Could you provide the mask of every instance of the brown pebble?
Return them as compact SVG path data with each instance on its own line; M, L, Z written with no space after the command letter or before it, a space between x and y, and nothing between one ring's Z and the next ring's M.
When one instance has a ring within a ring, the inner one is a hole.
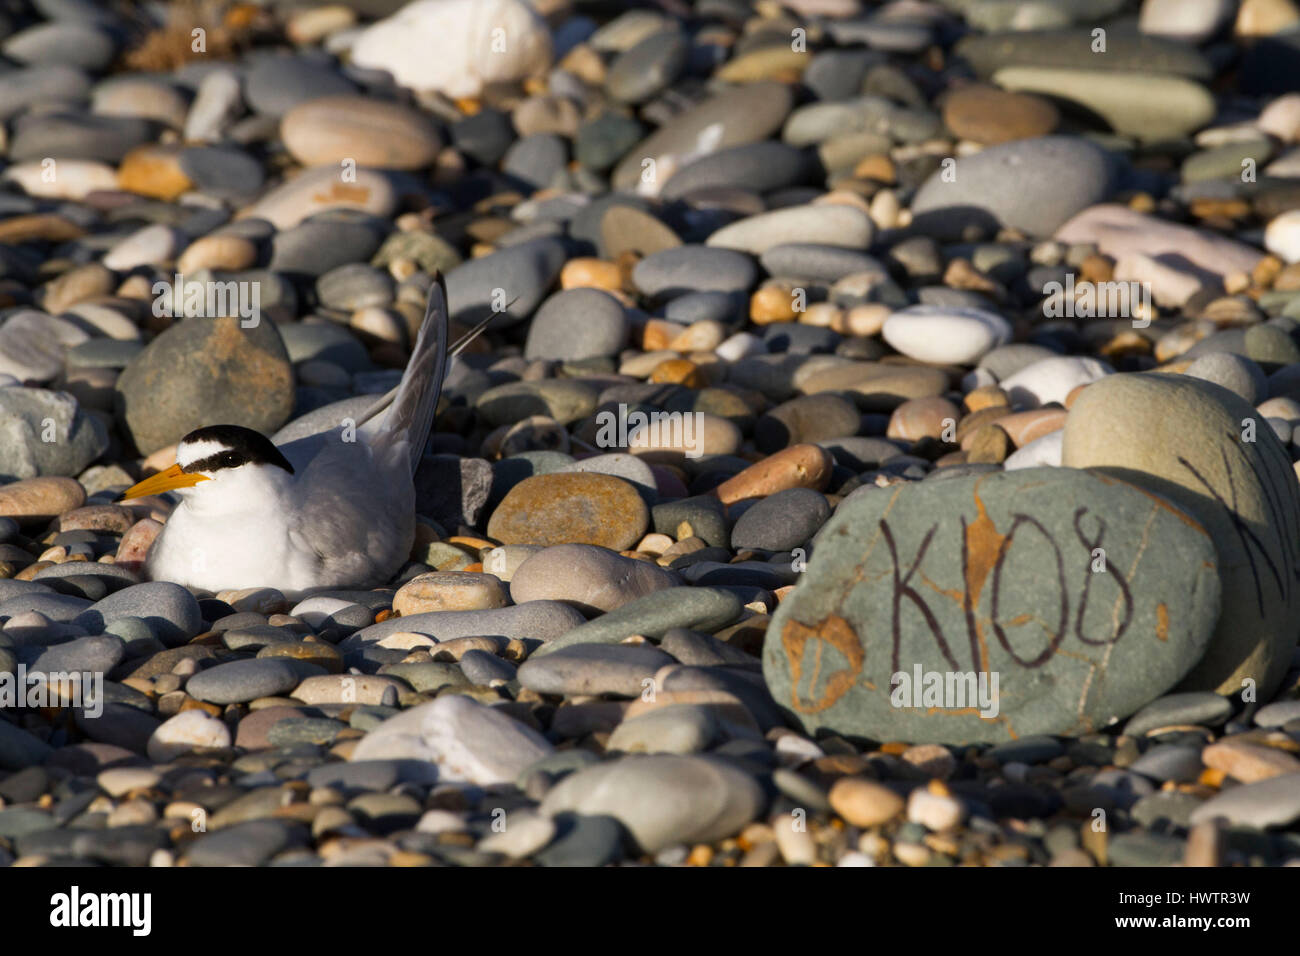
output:
M756 325L764 325L772 323L794 321L797 316L794 306L794 287L785 283L765 285L753 294L750 301L750 318Z
M1008 457L1013 447L1010 437L998 424L989 424L981 427L972 435L970 445L966 452L966 460L971 463L987 463L1000 464Z
M1017 448L1022 447L1039 438L1064 427L1067 419L1067 411L1057 408L1041 408L1010 414L997 420L998 427L1005 431Z
M964 396L963 401L964 406L971 412L977 412L988 408L1005 407L1010 407L1009 397L1001 388L995 385L988 385L975 388Z
M0 517L13 517L20 526L42 525L65 513L81 507L86 498L85 489L74 478L46 476L25 479L0 487Z
M817 445L799 444L782 450L753 465L719 485L713 492L725 505L748 498L765 497L779 491L801 487L822 491L830 481L834 459L829 451Z
M951 401L939 396L907 400L893 411L885 432L888 438L914 441L927 437L942 441L946 433L949 438L955 438L957 422L961 416L957 407Z
M529 477L510 490L489 520L488 535L505 544L536 544L545 546L567 543L593 544L619 551L629 549L645 534L649 523L649 512L644 501L630 483L612 476L595 473L555 473Z

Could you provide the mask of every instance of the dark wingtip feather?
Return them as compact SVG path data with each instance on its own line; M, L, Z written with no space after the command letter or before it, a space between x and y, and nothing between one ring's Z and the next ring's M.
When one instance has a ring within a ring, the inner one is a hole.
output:
M406 370L384 421L384 432L394 440L404 436L409 442L411 473L415 472L431 431L446 372L449 322L445 281L440 273L435 273L424 320L421 326Z

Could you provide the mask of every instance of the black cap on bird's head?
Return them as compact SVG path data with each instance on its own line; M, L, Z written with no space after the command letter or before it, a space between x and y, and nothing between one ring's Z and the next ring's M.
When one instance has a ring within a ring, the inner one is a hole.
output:
M255 430L235 425L216 425L202 427L189 433L178 442L176 462L184 473L212 472L251 463L276 466L293 475L294 470L292 466L270 439Z
M248 464L261 464L280 468L290 474L295 473L292 465L268 438L255 430L235 425L213 425L197 429L184 436L178 444L175 464L129 488L119 500L138 498L180 488L191 487L214 477L221 472Z

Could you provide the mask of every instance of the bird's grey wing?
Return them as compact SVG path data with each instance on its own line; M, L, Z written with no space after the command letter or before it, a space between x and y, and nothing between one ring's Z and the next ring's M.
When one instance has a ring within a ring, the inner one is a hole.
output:
M328 441L298 474L296 482L299 516L289 534L301 553L315 554L322 580L335 587L373 586L384 583L406 562L414 531L414 489L404 458L380 454L362 442Z
M420 328L411 357L373 444L380 454L402 442L406 442L410 475L414 475L424 451L433 422L446 371L449 324L445 286L441 275L436 275L431 286L424 321Z

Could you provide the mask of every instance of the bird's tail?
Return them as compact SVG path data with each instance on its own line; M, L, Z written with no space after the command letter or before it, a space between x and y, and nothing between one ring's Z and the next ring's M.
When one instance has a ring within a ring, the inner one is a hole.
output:
M401 440L407 441L411 472L413 476L424 451L433 423L446 372L448 357L449 324L445 284L441 275L435 275L430 291L426 313L404 374L391 399L374 442L376 446L390 446ZM364 418L368 418L381 410L389 396L385 396Z

